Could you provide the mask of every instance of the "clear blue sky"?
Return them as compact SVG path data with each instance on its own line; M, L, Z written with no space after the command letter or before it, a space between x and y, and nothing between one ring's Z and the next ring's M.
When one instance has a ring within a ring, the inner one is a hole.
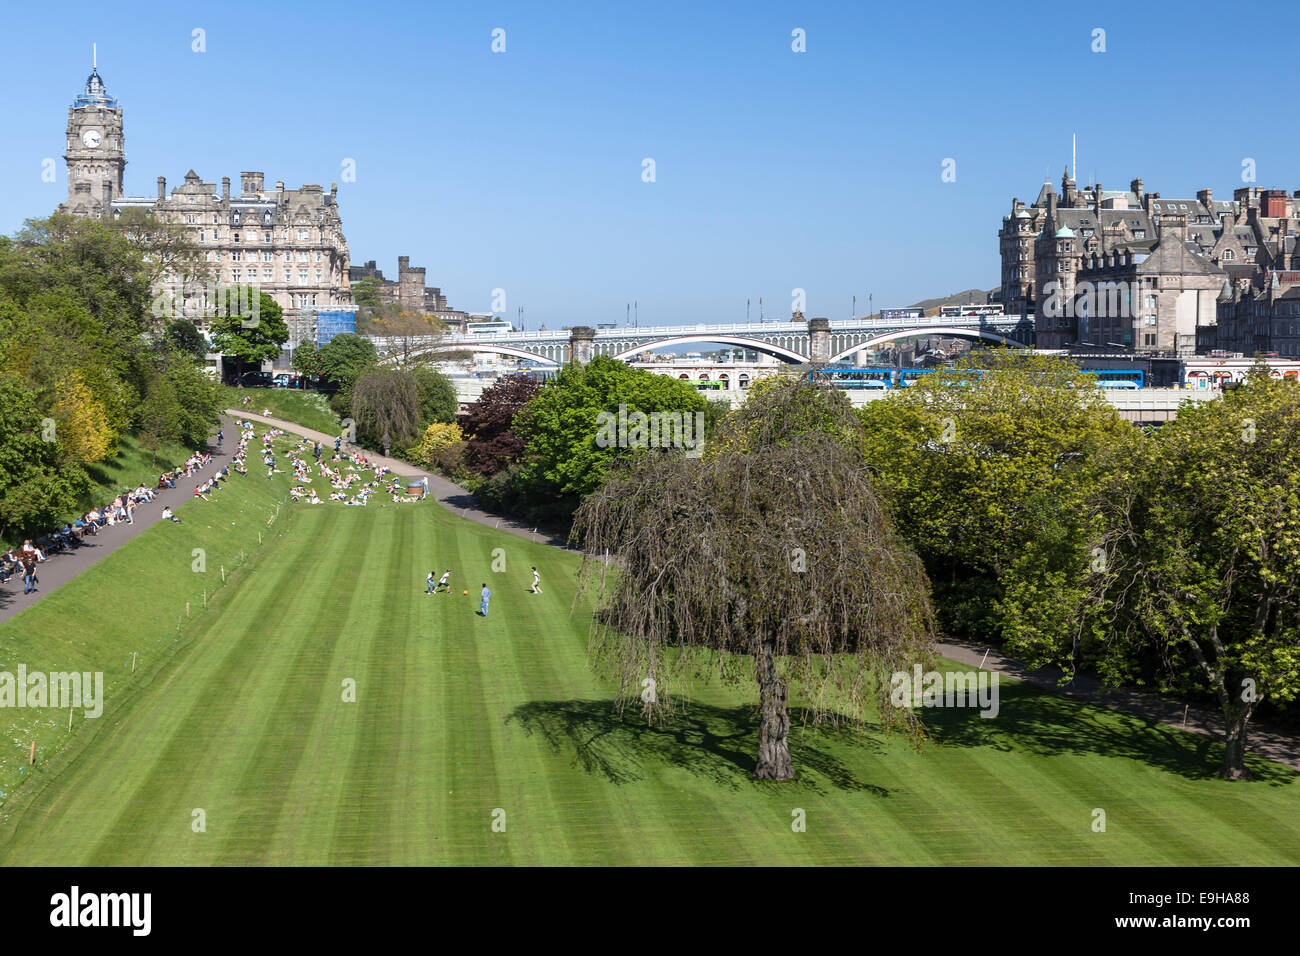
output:
M12 233L26 218L47 215L67 194L62 157L67 108L89 73L91 43L98 42L100 73L125 110L128 195L153 195L158 174L176 186L191 166L209 182L252 168L292 186L340 181L345 159L356 160L356 182L340 182L340 205L353 262L375 259L391 278L403 253L459 308L488 312L494 287L506 289L508 318L522 305L529 326L622 321L628 301L637 300L642 324L744 320L747 297L771 315L789 316L792 288L806 289L808 315L848 318L853 295L880 308L1000 282L996 232L1013 196L1032 202L1047 172L1058 182L1078 132L1078 180L1122 189L1133 176L1167 197L1209 186L1224 199L1240 184L1242 157L1256 159L1260 186L1294 189L1300 128L1269 118L1297 84L1285 42L1298 21L1294 6L905 3L410 4L273 1L252 6L82 3L10 5L0 76L7 97L0 165L0 231ZM41 183L41 160L56 157L59 182ZM506 53L491 52L492 29L506 30ZM791 52L793 29L806 30L807 53ZM655 159L657 182L642 182L642 159ZM1106 30L1106 53L1092 53L1094 27ZM944 159L956 160L956 182L940 181ZM191 52L195 28L206 30L206 53Z

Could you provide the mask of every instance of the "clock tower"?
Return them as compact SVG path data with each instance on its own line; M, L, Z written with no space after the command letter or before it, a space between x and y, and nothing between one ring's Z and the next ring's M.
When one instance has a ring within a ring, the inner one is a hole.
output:
M122 111L117 100L109 96L95 64L83 90L77 97L69 110L65 159L68 179L68 200L61 210L75 215L99 218L109 215L111 200L122 197L125 156Z

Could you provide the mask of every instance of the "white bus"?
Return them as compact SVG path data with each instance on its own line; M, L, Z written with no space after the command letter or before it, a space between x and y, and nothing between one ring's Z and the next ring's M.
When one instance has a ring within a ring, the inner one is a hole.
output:
M511 323L504 320L499 321L479 322L468 323L466 327L467 333L473 335L488 335L500 333L506 333L514 331Z

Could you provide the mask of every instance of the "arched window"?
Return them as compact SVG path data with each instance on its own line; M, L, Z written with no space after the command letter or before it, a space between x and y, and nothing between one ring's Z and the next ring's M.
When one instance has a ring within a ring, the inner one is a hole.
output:
M1235 256L1234 250L1230 249L1225 249L1221 258L1225 261L1233 260Z

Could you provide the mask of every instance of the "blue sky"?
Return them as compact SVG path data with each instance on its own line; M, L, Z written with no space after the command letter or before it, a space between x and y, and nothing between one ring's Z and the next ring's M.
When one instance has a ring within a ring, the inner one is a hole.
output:
M26 218L47 215L67 194L62 157L67 109L89 72L91 42L98 42L100 73L125 110L128 194L153 195L158 174L176 186L191 166L209 182L253 168L289 186L340 181L340 206L353 262L375 259L391 278L403 253L460 309L489 311L494 288L505 288L507 318L522 306L528 327L624 320L626 302L637 301L642 325L744 320L746 309L789 317L792 289L806 290L806 314L848 319L855 294L862 314L871 293L876 309L1000 282L996 232L1013 196L1032 202L1047 172L1058 183L1078 133L1078 180L1122 189L1134 176L1165 196L1190 195L1204 186L1229 199L1247 156L1257 163L1258 186L1295 189L1299 128L1260 119L1256 98L1284 103L1296 80L1285 54L1247 55L1269 35L1290 36L1298 15L1283 5L1110 4L1086 5L859 4L409 4L272 2L257 6L79 3L9 8L0 78L7 95L0 163L0 231L12 234ZM41 182L41 161L56 158L58 182ZM506 53L492 53L492 29L505 29ZM807 53L790 49L795 28L805 30ZM655 160L655 183L641 181L644 158ZM206 52L192 52L193 30L205 30ZM1105 29L1105 53L1092 52L1095 28ZM955 160L955 182L940 179L947 158ZM347 159L355 160L356 182L341 181Z

